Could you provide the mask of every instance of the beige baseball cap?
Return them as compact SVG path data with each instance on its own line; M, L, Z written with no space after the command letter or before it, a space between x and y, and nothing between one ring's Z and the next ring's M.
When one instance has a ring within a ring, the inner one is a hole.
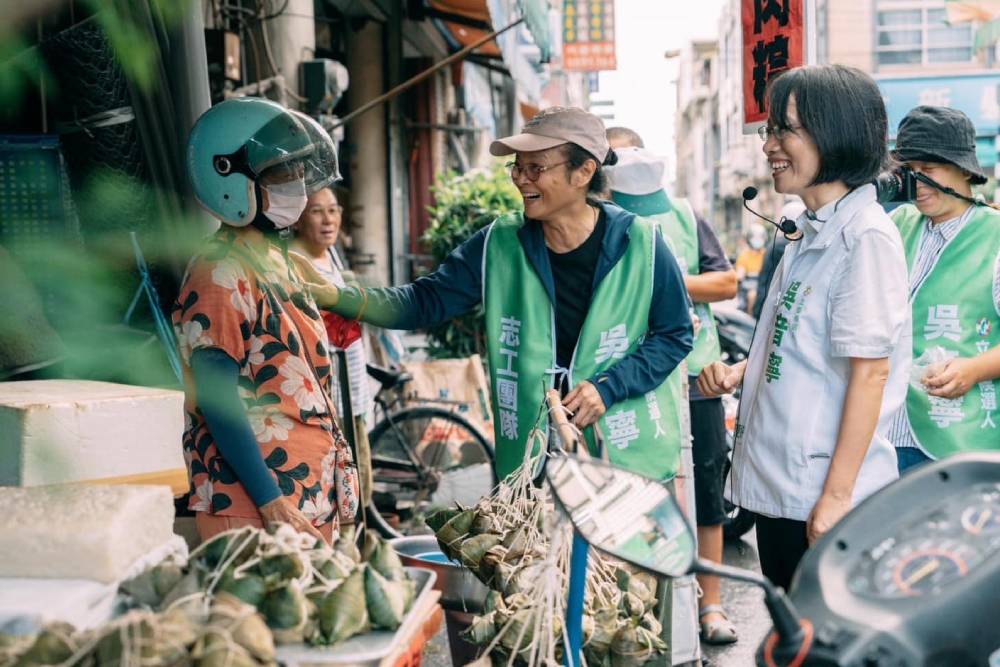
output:
M553 106L542 110L526 123L519 134L493 141L490 146L490 153L495 156L511 155L517 152L530 152L544 150L568 143L576 144L592 155L601 163L613 164L615 160L614 154L610 149L604 124L600 118L578 107Z

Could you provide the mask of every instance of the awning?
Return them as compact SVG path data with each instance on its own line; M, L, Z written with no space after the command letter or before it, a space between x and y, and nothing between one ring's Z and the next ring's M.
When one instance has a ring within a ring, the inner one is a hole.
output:
M424 0L424 13L435 20L453 46L467 46L495 29L508 24L523 16L532 41L538 49L540 62L547 63L551 53L551 36L547 0ZM491 43L479 50L482 55L500 57L505 40L501 40L501 44Z
M462 48L478 41L493 30L485 0L428 0L431 16L438 19L438 23L446 30L445 37L450 38L453 48ZM495 58L501 58L500 48L494 39L478 49L478 54ZM448 20L447 16L466 19L460 22Z

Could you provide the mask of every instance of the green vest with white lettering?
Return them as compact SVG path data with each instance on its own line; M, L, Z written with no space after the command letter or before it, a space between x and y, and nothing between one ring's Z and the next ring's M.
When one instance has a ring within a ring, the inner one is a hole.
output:
M671 199L671 210L646 217L658 224L683 271L689 275L698 275L700 271L699 248L696 217L686 199ZM721 351L716 324L709 303L694 303L694 311L700 321L700 329L694 343L693 349L686 359L689 376L697 376L705 366L721 359Z
M521 464L529 433L538 419L546 390L556 385L556 365L555 311L545 288L523 250L516 231L525 223L520 213L497 219L490 228L484 252L484 298L488 355L491 374L497 473L502 480ZM655 227L638 217L630 226L628 246L623 256L596 288L568 370L570 387L608 369L637 348L647 332L653 285ZM598 423L611 463L658 481L673 478L679 465L681 430L680 411L681 383L676 372L655 390L610 406ZM591 451L597 454L593 427L584 430ZM547 419L539 425L547 430Z
M953 355L973 357L1000 344L1000 321L993 298L994 271L1000 246L1000 213L988 207L978 207L964 227L943 249L936 264L912 299L913 329L913 358L917 360L929 347L940 346ZM995 380L978 383L962 398L946 399L930 396L924 391L909 387L906 403L907 414L914 438L927 453L937 459L959 452L1000 449L1000 415L996 414L999 382ZM904 205L893 211L891 216L899 228L905 247L908 266L912 272L927 220L914 205Z

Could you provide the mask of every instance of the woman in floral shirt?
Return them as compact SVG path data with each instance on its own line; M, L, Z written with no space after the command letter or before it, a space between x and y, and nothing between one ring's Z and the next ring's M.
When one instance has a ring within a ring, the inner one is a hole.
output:
M172 314L186 371L186 427L183 446L192 486L190 502L202 538L236 526L284 520L302 531L329 539L338 522L352 522L357 508L357 482L352 454L337 425L329 398L330 366L327 338L318 310L287 258L281 231L297 220L306 200L306 191L335 179L337 170L318 158L333 151L301 121L279 105L261 100L232 100L213 107L197 122L189 140L188 163L198 200L225 223L189 265Z

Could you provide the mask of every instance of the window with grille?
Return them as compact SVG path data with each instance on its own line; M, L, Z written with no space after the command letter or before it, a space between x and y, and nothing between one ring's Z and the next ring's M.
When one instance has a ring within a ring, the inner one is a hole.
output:
M947 21L947 13L942 0L877 0L876 25L876 49L877 61L880 66L909 65L927 65L970 62L974 58L972 25L967 23L951 25Z

